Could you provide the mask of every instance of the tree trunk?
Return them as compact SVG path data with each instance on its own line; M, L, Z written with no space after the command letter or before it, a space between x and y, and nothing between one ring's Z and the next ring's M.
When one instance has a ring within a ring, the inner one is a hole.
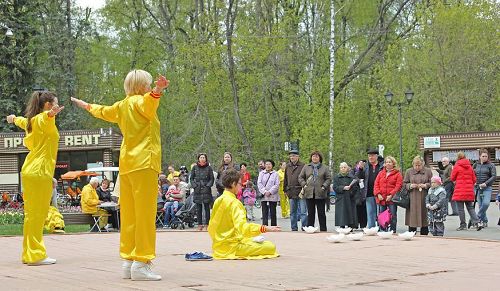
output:
M334 0L330 0L331 25L330 26L330 40L329 44L330 58L330 65L329 69L330 77L329 116L330 114L329 139L329 168L333 173L333 160L334 138L334 105L335 95L334 84L335 53L335 38L335 24L334 20L335 16L335 9Z
M235 119L237 127L242 139L243 145L247 154L248 160L253 160L252 149L247 137L240 117L239 108L239 100L238 91L235 78L235 67L233 54L232 49L232 37L237 10L237 0L230 0L225 22L226 26L227 51L228 57L228 75L232 90L234 111Z

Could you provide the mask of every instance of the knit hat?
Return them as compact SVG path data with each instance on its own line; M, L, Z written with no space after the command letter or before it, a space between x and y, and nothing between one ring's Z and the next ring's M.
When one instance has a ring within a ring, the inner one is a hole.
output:
M433 181L439 184L440 186L442 183L442 181L440 177L438 176L434 176L431 178L431 182L433 182Z

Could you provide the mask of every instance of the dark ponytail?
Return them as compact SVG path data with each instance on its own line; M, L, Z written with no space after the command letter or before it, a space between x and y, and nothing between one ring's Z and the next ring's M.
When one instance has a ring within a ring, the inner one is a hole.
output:
M52 103L56 96L53 92L47 91L36 91L33 92L26 108L25 115L28 121L27 124L27 132L31 132L32 128L31 123L31 119L35 116L43 111L46 102Z

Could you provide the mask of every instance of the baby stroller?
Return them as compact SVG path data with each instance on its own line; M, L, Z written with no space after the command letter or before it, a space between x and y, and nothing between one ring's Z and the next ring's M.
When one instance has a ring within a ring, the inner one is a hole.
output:
M185 229L186 225L192 228L196 220L196 213L195 215L196 209L195 204L193 201L193 196L195 195L190 195L186 200L179 210L175 213L174 217L170 223L170 229L177 229L178 227L181 229Z

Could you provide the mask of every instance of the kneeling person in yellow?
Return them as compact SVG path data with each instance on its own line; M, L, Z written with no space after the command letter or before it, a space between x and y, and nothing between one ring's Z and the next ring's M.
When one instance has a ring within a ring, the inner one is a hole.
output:
M246 213L244 206L236 197L237 193L241 188L239 170L231 169L224 172L222 179L222 183L225 189L222 195L215 201L212 212L211 218L209 222L208 231L212 240L213 258L218 259L256 259L273 258L279 256L273 243L269 241L264 241L260 243L253 240L254 237L266 232L276 232L281 230L279 226L266 226L247 222Z
M120 151L119 166L121 227L120 228L120 256L125 260L122 266L123 278L127 279L148 281L153 280L161 280L161 276L151 272L151 260L155 259L156 231L155 220L157 208L157 181L161 168L161 153L160 124L157 113L162 91L168 86L169 82L164 76L159 76L156 81L156 86L151 90L152 77L148 72L141 70L133 70L127 74L124 83L124 88L127 95L125 99L117 102L110 106L91 104L75 98L70 98L76 105L87 110L95 117L111 122L117 123L123 135L123 139Z
M98 209L97 205L98 206L101 202L97 194L96 190L99 185L99 181L97 177L92 177L89 183L83 187L81 198L81 205L82 213L97 215L106 215L107 211L103 209ZM107 224L108 218L107 216L103 216L99 221L98 227L101 229ZM93 229L91 231L99 231Z
M59 134L55 122L55 117L65 106L59 107L57 98L54 93L47 91L36 91L31 96L26 109L26 117L7 116L7 123L13 123L25 130L26 136L23 141L29 152L24 162L21 172L21 180L24 193L24 213L22 262L31 265L43 265L54 264L57 260L47 257L43 236L43 228L48 212L52 191L52 179L54 172L58 148Z

